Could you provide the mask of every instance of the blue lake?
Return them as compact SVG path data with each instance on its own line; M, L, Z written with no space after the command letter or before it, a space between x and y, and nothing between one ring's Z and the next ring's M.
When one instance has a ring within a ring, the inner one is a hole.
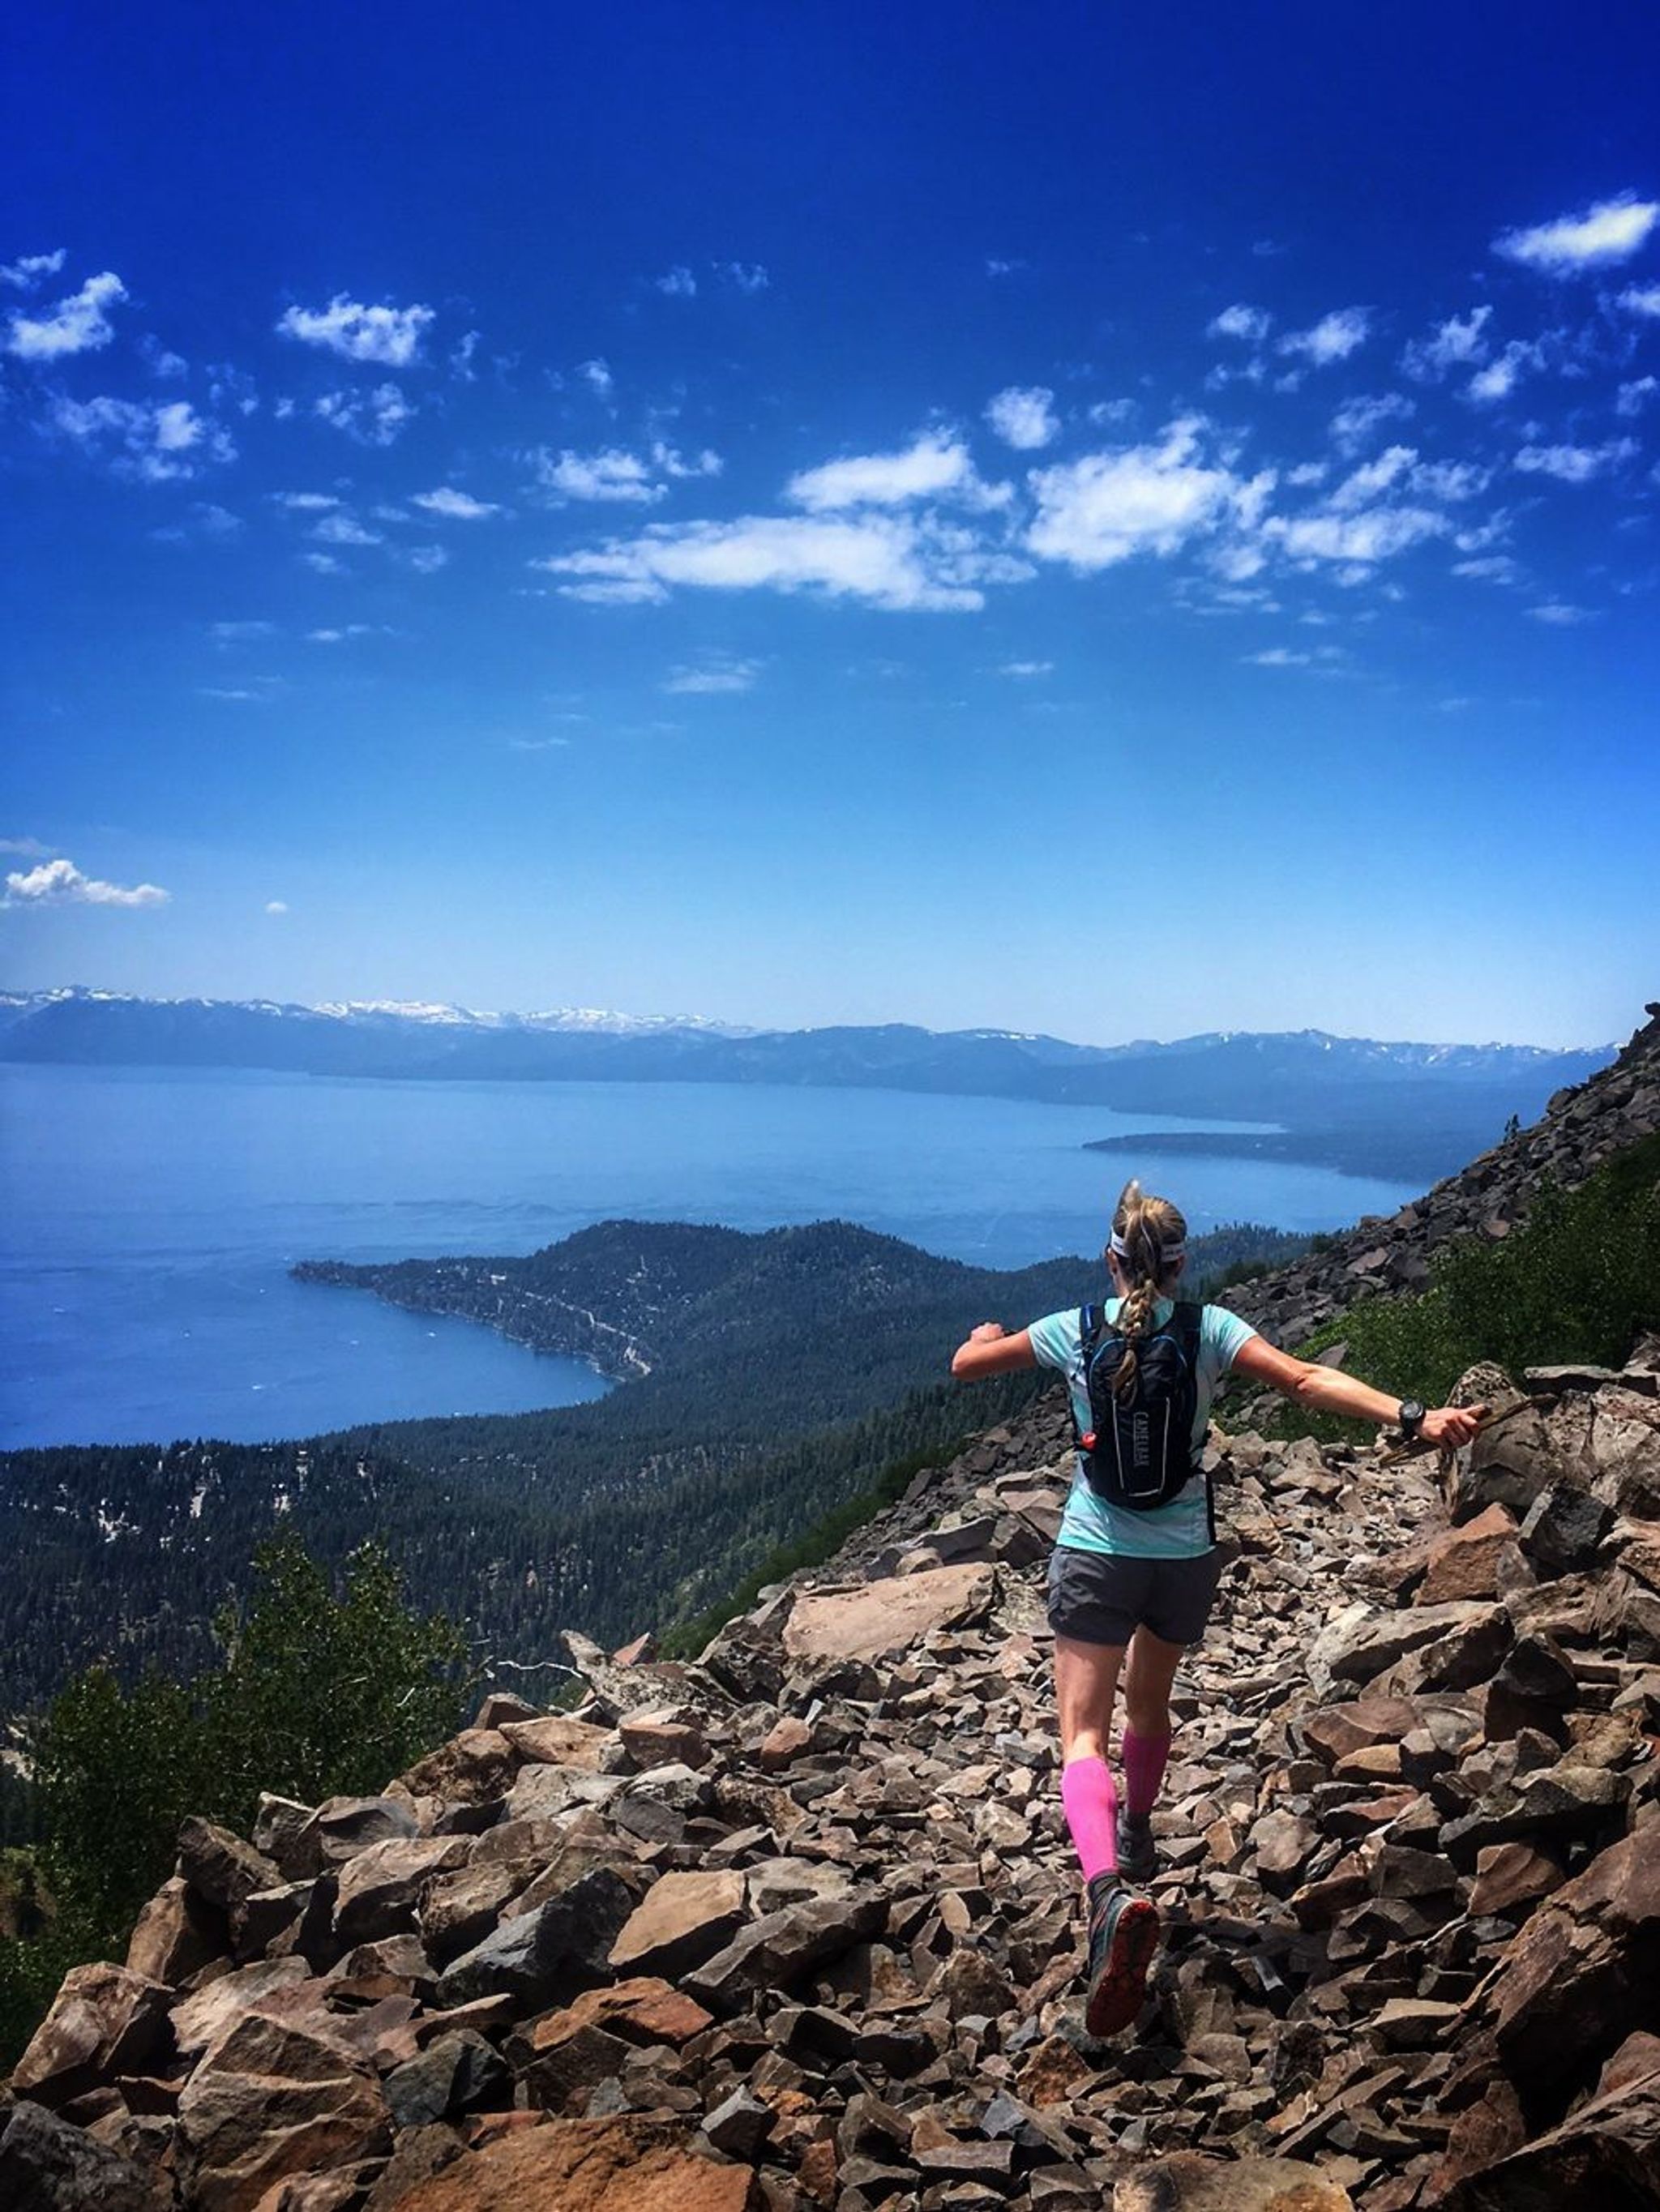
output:
M999 1268L1099 1248L1113 1196L1134 1159L1085 1152L1085 1140L1128 1128L1215 1127L1080 1108L895 1092L735 1086L353 1081L237 1072L12 1066L0 1067L0 1444L144 1441L201 1435L252 1442L385 1418L545 1407L599 1395L604 1386L580 1364L526 1351L472 1324L404 1314L364 1296L289 1279L296 1259L525 1253L604 1218L683 1219L757 1229L838 1216L898 1236L934 1252ZM1142 1177L1180 1202L1195 1233L1244 1218L1310 1231L1395 1209L1414 1194L1406 1186L1312 1167L1199 1157L1146 1163Z

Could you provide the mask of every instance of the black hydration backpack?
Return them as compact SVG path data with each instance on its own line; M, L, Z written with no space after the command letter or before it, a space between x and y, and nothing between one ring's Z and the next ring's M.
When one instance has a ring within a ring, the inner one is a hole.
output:
M1198 1401L1197 1364L1203 1310L1196 1303L1177 1303L1168 1321L1134 1341L1138 1358L1134 1380L1122 1399L1113 1390L1131 1340L1116 1329L1098 1306L1086 1305L1079 1312L1082 1362L1093 1425L1078 1437L1085 1476L1097 1492L1116 1505L1146 1511L1169 1504L1192 1476L1195 1464L1191 1437Z

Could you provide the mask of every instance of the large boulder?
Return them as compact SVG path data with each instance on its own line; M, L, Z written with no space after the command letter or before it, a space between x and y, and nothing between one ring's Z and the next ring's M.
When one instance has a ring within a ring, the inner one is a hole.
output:
M984 1619L995 1600L996 1569L987 1564L964 1564L876 1580L850 1590L799 1594L783 1632L783 1648L789 1660L797 1663L830 1658L873 1660L901 1650L934 1630L970 1626Z
M538 1908L501 1923L483 1941L451 1963L439 1979L435 2002L442 2009L498 1994L510 1996L522 2011L557 2003L608 1977L610 1950L633 1910L635 1893L612 1868L600 1867L583 1875Z
M168 2016L173 1993L166 1986L114 1965L102 1962L72 1968L12 2074L13 2090L48 2106L60 2106L117 2074L148 2072L171 2051L172 2037Z
M471 1838L459 1836L390 1839L368 1847L348 1860L340 1873L335 1911L335 1931L341 1947L349 1948L413 1929L424 1887L437 1876L464 1866L471 1854Z
M1219 2160L1189 2153L1177 2153L1147 2163L1117 2184L1112 2196L1112 2212L1353 2212L1353 2201L1346 2191L1310 2166L1287 2158L1253 2157Z
M179 2100L180 2170L186 2201L195 2212L252 2212L270 2190L289 2176L312 2174L381 2154L390 2147L392 2122L374 2075L354 2062L338 2044L297 2025L253 2013L240 2019L207 2053L185 2085Z
M9 2212L172 2212L173 2198L171 2184L152 2168L137 2163L34 2102L24 2099L0 2115L0 2204Z
M1569 2208L1585 2207L1588 2212L1639 2212L1660 2207L1660 2065L1600 2093L1556 2127L1462 2179L1436 2200L1438 2212L1568 2212Z
M1660 2029L1660 1853L1651 1825L1614 1844L1533 1912L1501 1965L1487 1993L1487 2004L1503 2066L1531 2111L1559 2113L1568 2095L1593 2078L1601 2063L1630 2033Z
M615 2118L550 2122L514 2131L474 2154L458 2159L398 2198L397 2212L759 2212L767 2202L757 2176L746 2166L716 2161L695 2151L688 2129L654 2117L629 2115Z

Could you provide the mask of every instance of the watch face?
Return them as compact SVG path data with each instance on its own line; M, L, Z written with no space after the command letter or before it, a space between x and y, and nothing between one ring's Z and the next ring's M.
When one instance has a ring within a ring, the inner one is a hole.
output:
M1414 1428L1425 1419L1426 1408L1420 1401L1408 1400L1401 1404L1398 1418L1401 1426Z

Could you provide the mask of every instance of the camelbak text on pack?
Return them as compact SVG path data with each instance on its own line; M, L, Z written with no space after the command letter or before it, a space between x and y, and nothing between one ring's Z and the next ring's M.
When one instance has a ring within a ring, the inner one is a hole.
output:
M1092 1426L1079 1437L1084 1473L1092 1487L1112 1504L1143 1511L1169 1504L1191 1477L1195 1463L1191 1440L1198 1400L1197 1366L1202 1309L1194 1303L1177 1303L1167 1322L1134 1340L1116 1330L1100 1308L1086 1304L1079 1314L1083 1366ZM1132 1340L1138 1358L1134 1381L1121 1398L1114 1389Z

